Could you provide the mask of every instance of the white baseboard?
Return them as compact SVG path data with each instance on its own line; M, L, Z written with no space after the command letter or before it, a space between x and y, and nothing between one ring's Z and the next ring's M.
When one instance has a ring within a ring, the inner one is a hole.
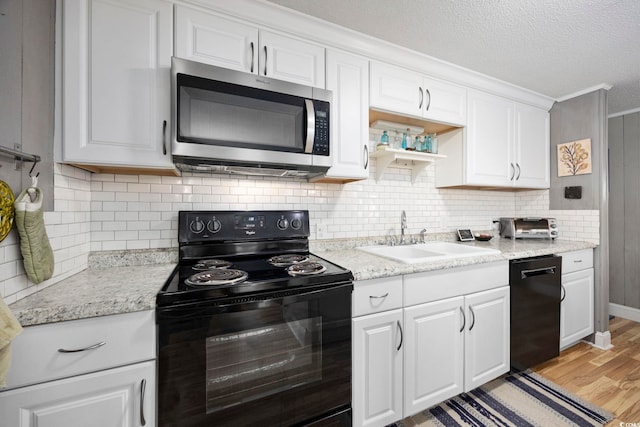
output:
M595 347L604 350L608 350L614 347L611 343L611 336L609 331L604 332L596 332L594 336L594 342L589 344Z
M620 317L637 322L640 322L640 309L635 308L613 303L609 303L609 314Z

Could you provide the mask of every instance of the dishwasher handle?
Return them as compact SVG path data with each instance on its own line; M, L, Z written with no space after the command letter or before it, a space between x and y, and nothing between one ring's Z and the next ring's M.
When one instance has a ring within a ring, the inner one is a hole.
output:
M555 274L556 272L556 267L554 266L549 266L551 267L547 267L535 269L522 270L520 273L521 273L521 279L525 279L531 277L548 274Z

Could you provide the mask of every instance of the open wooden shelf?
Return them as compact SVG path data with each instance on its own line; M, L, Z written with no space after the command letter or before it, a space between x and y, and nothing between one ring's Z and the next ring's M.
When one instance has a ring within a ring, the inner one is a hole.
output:
M375 179L379 181L385 169L395 162L406 162L405 165L400 164L400 167L410 167L412 171L411 182L415 183L418 175L430 164L439 159L447 157L443 155L405 150L401 149L385 148L378 148L376 151L371 153L370 157L377 159Z

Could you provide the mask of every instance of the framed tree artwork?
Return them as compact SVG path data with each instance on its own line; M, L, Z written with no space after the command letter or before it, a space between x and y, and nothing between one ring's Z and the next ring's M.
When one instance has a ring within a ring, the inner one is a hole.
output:
M592 173L592 167L591 138L564 143L557 145L558 173L559 177L580 175Z

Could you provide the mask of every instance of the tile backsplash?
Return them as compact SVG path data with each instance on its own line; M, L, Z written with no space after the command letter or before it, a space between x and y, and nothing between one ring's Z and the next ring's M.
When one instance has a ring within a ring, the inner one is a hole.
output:
M378 183L374 180L376 164L372 158L370 179L347 184L308 183L304 180L278 178L191 174L180 177L136 175L93 174L71 166L59 164L55 166L54 212L45 212L45 222L56 260L54 277L38 285L29 282L23 269L16 230L0 243L0 294L8 304L86 268L88 253L94 251L169 248L177 246L177 218L179 210L196 210L309 209L313 239L376 237L399 232L400 212L405 209L407 216L408 232L414 234L425 228L428 233L454 232L459 226L478 230L489 230L492 226L492 220L502 216L552 216L558 219L561 239L599 241L599 211L549 211L548 190L517 192L451 189L436 189L434 185L434 167L429 165L412 185L410 170L396 167L387 168Z

